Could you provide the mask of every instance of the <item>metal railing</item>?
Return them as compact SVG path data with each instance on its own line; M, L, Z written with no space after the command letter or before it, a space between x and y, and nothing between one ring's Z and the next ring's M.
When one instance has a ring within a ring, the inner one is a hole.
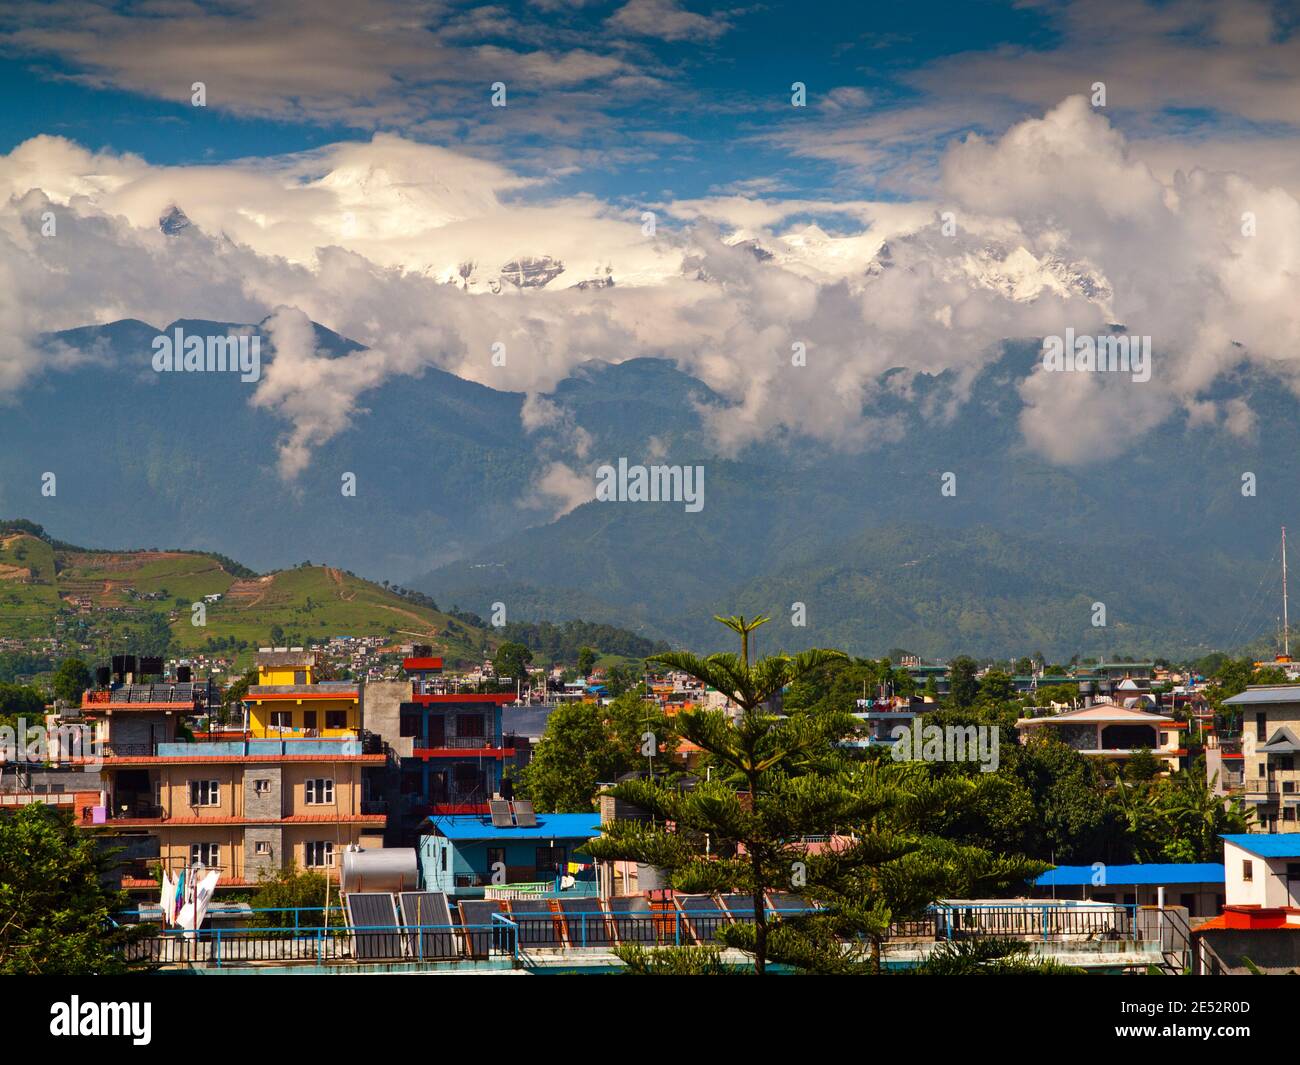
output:
M202 965L219 968L231 965L302 964L322 965L344 963L450 961L518 956L517 930L512 920L496 914L490 924L393 926L211 929L194 932L171 930L134 940L123 951L127 961L160 965Z
M1136 941L1138 937L1137 905L1116 903L1091 906L1065 906L1054 904L983 905L977 906L945 905L932 906L927 916L934 921L934 938L955 939L997 937L1051 940Z
M215 928L191 932L160 928L125 948L128 960L164 965L204 965L218 968L231 965L452 962L511 957L518 962L521 951L553 949L557 951L608 950L617 945L669 946L720 945L722 929L754 921L749 911L663 909L650 912L614 913L593 899L579 910L494 914L487 924L414 925L345 927L340 914L339 924L321 925L321 909L287 908L252 912L256 914L293 914L268 927ZM1086 906L1023 903L1011 905L935 905L920 917L891 925L890 939L919 938L957 940L993 937L1077 944L1124 943L1184 960L1191 931L1179 913L1125 904ZM817 912L815 908L766 909L769 922Z

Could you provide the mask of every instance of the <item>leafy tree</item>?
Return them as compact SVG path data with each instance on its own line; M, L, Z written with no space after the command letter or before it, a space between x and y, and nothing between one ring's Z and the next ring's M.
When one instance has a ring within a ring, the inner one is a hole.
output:
M508 641L501 644L493 658L493 667L498 677L510 678L523 682L528 678L528 667L533 658L533 652L524 644Z
M999 703L1011 700L1015 694L1012 678L1006 672L998 670L990 670L981 681L979 687L979 698L981 702Z
M644 701L635 691L618 697L605 706L587 702L569 704L555 709L548 719L545 732L521 778L521 789L545 812L583 811L593 809L600 783L610 783L626 773L651 767L648 758L641 753L643 733L654 732L658 752L664 759L654 764L656 774L670 769L669 757L677 744L670 722L656 706Z
M258 927L288 927L294 925L294 914L285 912L257 912L265 911L301 909L309 911L302 922L306 926L323 924L327 894L329 894L330 925L342 922L342 912L339 904L337 890L330 891L326 877L319 872L298 870L293 865L259 876L258 887L251 900L251 906L254 912L254 925Z
M93 837L77 829L70 814L37 802L0 817L0 975L82 975L123 973L133 967L123 957L123 948L144 933L142 929L116 926L111 916L126 905L126 895L105 888L103 879L114 863L111 855L99 850Z
M949 671L950 675L948 700L950 705L959 709L969 707L974 703L978 693L979 687L976 677L977 664L971 657L962 655L956 658L950 663Z
M53 688L56 698L79 706L83 692L91 686L92 676L86 664L78 658L67 658L60 663L53 679Z
M735 723L720 711L685 711L674 720L681 735L707 752L720 772L688 793L655 782L634 781L615 786L612 794L652 813L658 824L647 829L640 821L616 821L607 828L608 835L585 846L594 857L643 861L672 868L675 886L685 889L737 885L754 897L754 970L761 974L766 964L768 923L762 892L789 883L790 839L809 831L808 823L819 820L823 832L827 820L809 816L810 805L826 816L824 802L838 803L842 797L811 791L801 797L791 789L818 783L814 775L790 782L780 767L845 734L850 717L833 724L805 714L783 719L762 709L784 687L844 656L840 652L815 649L792 656L781 654L764 658L751 666L748 660L748 635L767 619L717 618L741 637L742 655L715 654L703 659L684 651L652 656L651 661L688 674L727 696L741 710ZM671 834L661 827L668 820L676 826Z
M577 664L578 674L584 678L589 676L597 660L597 652L589 646L584 646L578 651Z
M631 690L639 684L641 676L640 671L629 665L623 664L617 664L607 670L605 684L609 695L617 697Z

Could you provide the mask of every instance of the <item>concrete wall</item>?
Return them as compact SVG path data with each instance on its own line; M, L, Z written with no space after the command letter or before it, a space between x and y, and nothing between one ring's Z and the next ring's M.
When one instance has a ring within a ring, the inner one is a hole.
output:
M1286 879L1287 861L1282 859L1266 860L1233 844L1224 842L1225 880L1228 905L1247 905L1265 907L1300 906L1300 899L1295 892L1289 891ZM1252 877L1248 882L1244 875L1244 866L1247 861L1251 863Z
M255 880L265 874L272 874L284 864L283 833L280 826L268 826L262 827L247 827L244 831L244 878L250 880ZM270 854L259 854L259 844L264 844Z
M382 737L399 757L411 757L413 750L413 738L400 738L400 704L412 701L412 684L407 681L367 681L361 689L361 713L362 727Z
M278 820L283 814L282 774L281 767L276 765L250 767L243 773L244 798L246 814L250 819L269 820ZM259 785L267 789L259 794Z

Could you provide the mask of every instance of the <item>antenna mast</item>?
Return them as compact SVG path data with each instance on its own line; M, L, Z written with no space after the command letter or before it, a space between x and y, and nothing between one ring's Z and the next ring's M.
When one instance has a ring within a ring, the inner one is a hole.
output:
M1286 533L1285 526L1283 526L1281 552L1282 560L1283 622L1283 655L1289 658L1289 629L1287 583L1286 540Z

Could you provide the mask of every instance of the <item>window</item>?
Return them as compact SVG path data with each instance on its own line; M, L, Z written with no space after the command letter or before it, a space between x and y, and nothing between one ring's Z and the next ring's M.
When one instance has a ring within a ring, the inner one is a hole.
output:
M271 715L271 725L275 728L292 728L292 711L285 710L283 711L273 711Z
M213 843L199 843L190 845L190 865L199 864L207 868L220 868L220 845Z
M328 729L344 729L348 727L347 714L347 710L327 710L325 713L325 727Z
M189 805L193 807L198 806L215 806L220 804L220 793L219 780L190 780L189 785Z
M1253 862L1249 860L1244 860L1242 864L1242 877L1243 881L1253 881Z
M304 685L308 683L306 670L294 670L294 685Z
M560 872L564 864L566 852L564 847L536 847L535 852L535 866L538 872Z
M306 781L306 804L313 805L332 804L334 800L334 781L329 778L311 778Z
M399 729L399 735L402 737L417 737L421 734L420 727L420 719L418 715L404 714L400 716Z
M258 856L269 856L272 854L270 841L255 841L255 854Z
M1195 907L1195 894L1184 893L1180 895L1180 905L1188 911L1188 916L1196 916Z
M447 871L448 865L448 857L449 847L443 846L440 851L441 865L441 869L443 872Z
M326 840L327 841L308 841L304 844L305 852L305 865L309 868L324 868L333 866L334 842Z
M1256 722L1257 737L1261 740L1266 740L1267 716L1265 712L1257 712L1255 716Z
M1294 808L1288 808L1284 809L1282 818L1284 822L1295 822L1295 812Z
M270 793L271 787L271 781L267 778L258 778L254 780L254 793L257 795L266 795Z
M457 720L457 732L460 737L480 738L484 737L484 718L482 714L460 714Z
M315 729L317 726L317 713L314 709L303 712L303 727L306 729Z
M1300 863L1294 862L1289 862L1286 866L1286 879L1290 882L1300 881Z

